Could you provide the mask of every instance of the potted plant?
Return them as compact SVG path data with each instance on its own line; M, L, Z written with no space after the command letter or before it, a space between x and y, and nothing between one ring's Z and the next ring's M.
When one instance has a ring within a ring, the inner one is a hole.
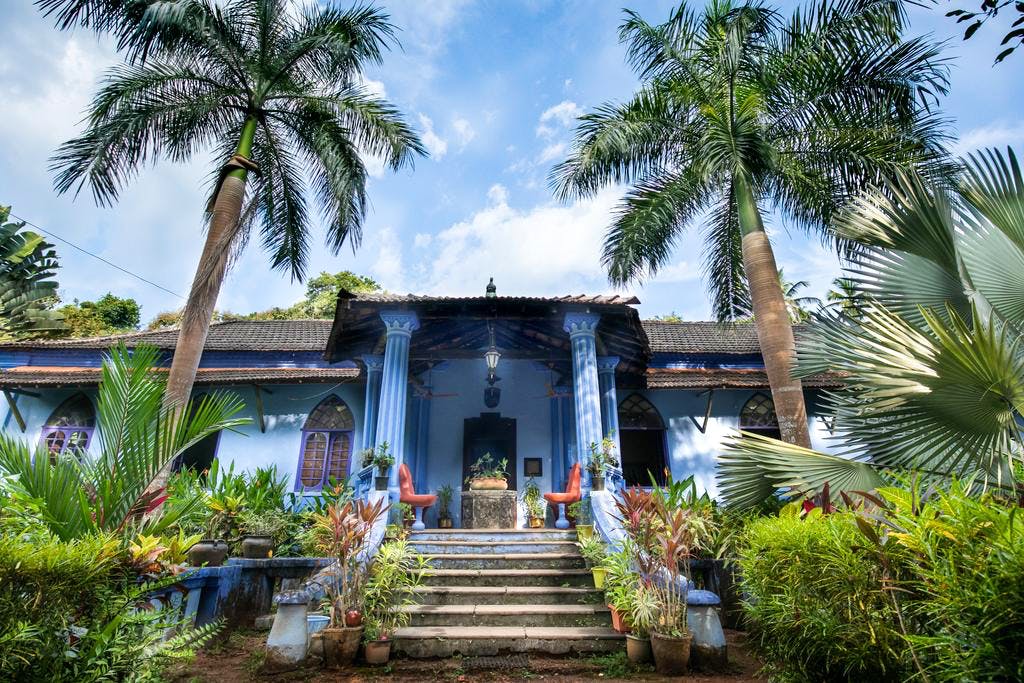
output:
M471 475L466 480L471 490L507 490L508 486L507 477L507 459L496 461L489 452L479 458L470 468Z
M324 573L327 579L324 587L329 603L330 626L320 631L325 663L329 667L351 664L357 653L363 630L362 617L364 590L367 567L361 554L376 522L387 509L382 498L372 504L360 499L341 505L329 504L323 513L314 515L314 532L319 550L335 561Z
M592 442L589 447L590 455L587 469L591 476L591 490L596 491L605 491L605 474L607 470L617 465L618 461L614 453L615 447L615 441L609 436L605 436L600 444Z
M402 540L384 544L379 549L369 568L363 603L365 626L363 634L365 659L370 665L385 665L390 657L392 638L395 632L408 624L411 618L411 613L401 608L415 603L412 597L426 569L426 559L411 549L406 541Z
M438 523L439 528L443 528L448 529L452 528L452 520L450 514L450 506L454 493L453 487L448 483L438 489L439 512Z
M627 548L607 554L602 564L606 571L605 588L606 604L610 610L613 629L621 633L628 633L630 630L627 619L630 612L633 598L639 584L639 575L632 568L631 554Z
M643 583L639 582L631 597L628 615L630 631L626 636L627 656L630 662L636 664L649 663L653 658L650 632L658 617L659 605L657 594Z
M582 539L587 538L593 535L593 527L591 515L590 498L586 496L568 506L567 513L574 522L578 538Z
M603 564L607 555L607 551L604 543L599 539L593 536L590 536L577 542L577 546L587 565L591 569L593 576L595 588L604 590L607 573L607 569Z
M410 504L399 502L396 507L399 516L401 520L401 525L403 529L409 529L415 521L415 510Z
M658 605L658 616L651 633L651 641L656 670L663 675L681 675L687 671L692 638L687 625L687 590L689 579L687 575L690 561L696 541L696 529L691 510L683 509L669 510L662 505L659 511L662 518L661 524L656 533L660 552L658 556L659 570L652 578L651 585L655 592Z
M271 509L261 512L243 511L240 516L241 544L242 557L250 559L264 559L272 556L276 546L276 540L286 529L288 522L281 510Z
M529 528L544 528L545 516L546 505L542 494L540 488L532 476L524 487L522 495L523 502L526 509Z
M206 502L208 513L206 524L206 536L188 550L188 561L191 566L221 566L229 553L228 539L237 539L240 516L245 507L245 501L243 496L224 495L211 497Z
M389 443L386 441L378 445L376 449L370 448L365 449L362 453L362 468L373 467L377 468L377 474L374 479L375 483L375 490L380 491L387 491L389 482L389 470L393 466L395 461L393 456L390 452Z

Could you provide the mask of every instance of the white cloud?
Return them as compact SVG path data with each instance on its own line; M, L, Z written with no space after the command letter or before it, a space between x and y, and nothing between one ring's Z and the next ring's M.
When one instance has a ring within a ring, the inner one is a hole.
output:
M383 227L377 233L378 246L376 259L370 268L371 275L376 279L389 285L392 289L401 289L400 285L404 281L404 277L401 244L397 234L392 227Z
M417 248L424 248L428 246L432 243L433 237L430 233L417 233L414 237L414 246Z
M700 268L686 261L680 261L659 270L652 280L663 284L687 282L700 279Z
M541 114L536 132L537 136L550 138L556 135L559 131L555 126L559 126L563 129L567 128L573 123L575 119L583 114L583 110L574 102L567 100L548 108Z
M387 98L387 92L384 83L381 81L368 78L361 74L358 77L360 83L367 93L378 98Z
M537 160L537 164L544 164L552 161L564 157L567 147L566 143L560 142L548 145L542 150Z
M573 84L573 79L571 78L566 78L563 84L564 89L567 90L571 89L571 88Z
M419 114L419 120L423 130L421 137L423 143L432 158L436 161L440 161L446 155L448 146L446 141L434 132L432 119L423 114Z
M476 137L476 132L468 120L459 117L454 119L452 123L452 127L455 133L455 138L459 144L460 152Z
M967 153L988 147L1004 148L1008 146L1020 146L1024 141L1024 124L1018 123L1009 125L1002 123L992 123L986 126L972 129L963 134L954 147L954 152L958 155L963 155Z
M494 184L488 189L487 196L488 200L491 205L500 205L507 204L508 200L508 193L506 188L500 184Z

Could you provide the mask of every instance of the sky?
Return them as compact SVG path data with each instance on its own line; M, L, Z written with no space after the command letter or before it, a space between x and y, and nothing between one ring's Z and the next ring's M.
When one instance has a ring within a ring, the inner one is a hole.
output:
M380 0L400 30L401 49L364 74L368 86L397 105L417 129L431 156L396 174L371 164L370 207L361 248L330 254L317 224L308 272L350 270L376 278L389 292L480 296L492 276L501 295L550 295L617 292L636 295L643 317L675 313L687 319L709 319L710 308L702 276L699 220L678 240L671 263L649 281L624 288L611 287L600 264L600 243L623 188L610 188L585 201L556 202L547 183L548 170L565 155L575 117L606 101L626 99L638 84L616 38L624 4L653 22L666 19L674 3L666 0L514 0ZM48 160L58 146L82 130L82 114L105 70L118 61L110 41L85 31L59 32L25 0L11 0L0 5L0 171L0 203L13 205L13 213L175 293L186 294L202 247L204 190L214 159L202 154L186 165L162 161L142 169L111 208L97 208L87 190L77 197L55 194ZM958 28L938 10L914 8L909 33L947 41L944 55L951 64L951 93L941 102L959 153L991 145L1020 147L1024 140L1023 53L991 66L1010 16L982 29L965 44ZM65 301L94 299L108 292L139 300L144 321L183 304L183 299L123 273L54 239L61 259L60 290ZM230 271L217 308L241 313L289 304L301 298L305 285L270 269L268 258L255 239ZM805 294L822 297L840 271L837 258L817 241L775 219L769 225L778 261L789 281L808 280ZM781 3L787 14L795 4Z

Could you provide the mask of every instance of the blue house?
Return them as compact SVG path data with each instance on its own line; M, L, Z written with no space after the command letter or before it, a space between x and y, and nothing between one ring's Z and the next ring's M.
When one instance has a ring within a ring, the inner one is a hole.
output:
M194 395L221 389L239 393L253 422L239 432L216 434L189 450L176 465L204 468L215 456L241 470L276 464L295 490L315 491L329 478L359 474L358 451L388 441L397 460L410 465L418 491L435 491L445 483L461 490L470 464L485 452L509 460L510 489L533 477L544 491L563 489L568 468L606 434L617 440L625 483L643 485L669 471L676 479L692 475L713 494L715 462L723 438L736 428L777 435L778 428L753 325L640 320L635 299L617 296L497 297L491 285L481 298L341 293L334 320L232 321L212 325L198 372ZM161 349L169 366L178 331L169 329L98 338L19 342L0 345L0 386L6 399L0 423L5 432L45 443L54 452L90 446L96 427L94 405L103 354L115 344L148 344ZM813 446L826 449L827 424L814 416L817 392L838 385L837 377L821 376L805 381ZM458 525L458 500L451 508Z

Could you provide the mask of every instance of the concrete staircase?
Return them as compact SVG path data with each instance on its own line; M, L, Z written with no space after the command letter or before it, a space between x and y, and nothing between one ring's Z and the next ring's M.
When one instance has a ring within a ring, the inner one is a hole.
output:
M395 653L410 657L448 657L457 653L468 656L494 655L505 652L584 653L613 651L623 647L623 636L610 629L610 615L575 545L576 532L545 529L520 529L479 531L430 529L410 534L411 546L429 559L432 569L417 593L420 604L404 608L412 614L411 625L397 632L393 646Z

